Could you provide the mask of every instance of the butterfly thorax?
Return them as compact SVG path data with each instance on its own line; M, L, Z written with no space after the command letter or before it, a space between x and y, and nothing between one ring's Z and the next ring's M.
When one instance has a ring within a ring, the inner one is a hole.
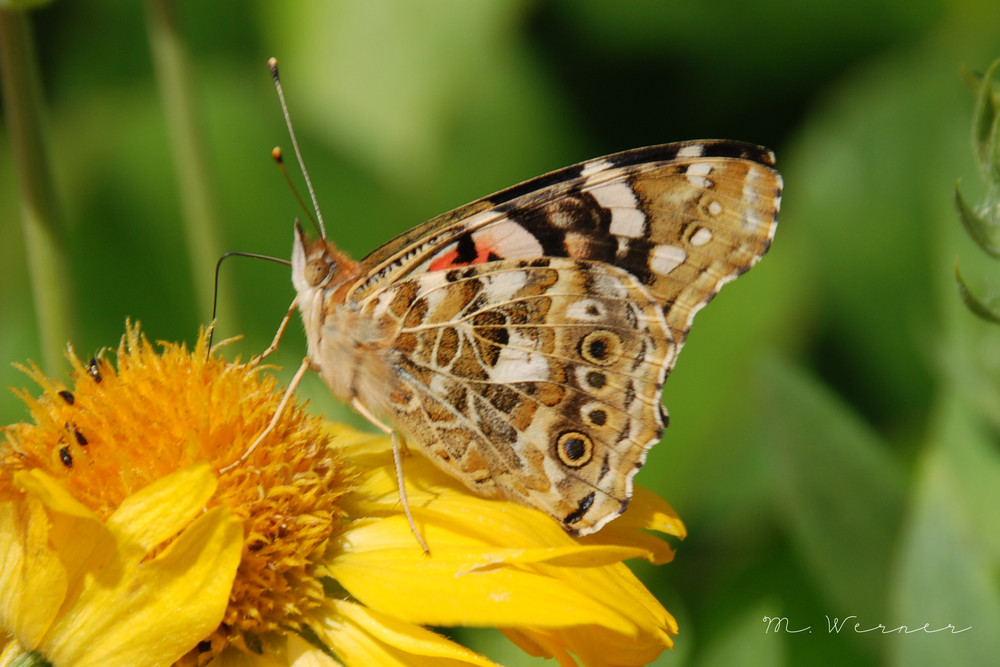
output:
M345 295L360 273L358 263L324 239L308 243L301 229L297 225L292 257L292 280L297 292L296 302L302 317L308 345L308 354L311 364L338 399L348 403L356 398L373 411L380 413L385 409L386 386L392 381L387 353L392 337L380 323L348 302Z

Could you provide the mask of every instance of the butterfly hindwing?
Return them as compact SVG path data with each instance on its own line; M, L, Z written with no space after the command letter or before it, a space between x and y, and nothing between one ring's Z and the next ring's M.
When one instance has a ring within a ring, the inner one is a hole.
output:
M659 405L664 376L676 350L660 307L631 274L609 264L568 258L547 258L529 262L506 260L414 276L388 286L373 303L371 315L398 333L393 342L393 364L400 382L394 401L396 422L440 466L482 495L507 498L548 512L572 532L590 533L622 512L631 495L632 478L645 459L647 449L659 440L664 425Z

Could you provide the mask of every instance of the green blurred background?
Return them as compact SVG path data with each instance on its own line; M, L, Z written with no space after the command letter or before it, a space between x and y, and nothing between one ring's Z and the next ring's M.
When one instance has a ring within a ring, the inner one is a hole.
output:
M676 646L657 665L986 665L1000 656L1000 386L1000 329L975 321L956 296L955 257L973 286L986 295L1000 273L962 233L950 199L956 177L972 200L982 194L968 137L974 96L959 72L963 65L982 72L1000 53L1000 4L993 0L792 2L544 0L174 3L171 20L186 58L199 140L185 148L170 131L178 89L162 94L151 51L165 23L151 20L161 3L56 3L31 13L48 117L45 126L66 247L74 347L84 357L117 344L126 318L140 321L149 338L192 341L209 316L213 259L196 259L186 248L252 251L288 257L297 207L268 154L275 143L290 149L264 60L277 55L299 136L332 237L357 257L429 217L540 173L605 153L659 142L714 137L748 140L775 148L787 185L779 230L770 255L702 312L664 394L673 422L637 479L672 502L691 531L672 565L634 568L681 623ZM29 384L9 363L42 358L29 284L10 136L5 122L0 148L0 387ZM246 358L264 349L293 295L287 268L237 258L223 267L219 335L245 337L228 351ZM454 631L456 636L507 665L533 664L494 631ZM211 220L190 243L184 233L185 204L201 186ZM344 416L317 377L308 377L300 393L336 419ZM275 360L290 376L305 351L295 324ZM10 394L0 400L0 424L25 419L26 409ZM941 633L858 633L860 627L946 628ZM769 630L765 617L787 617L792 632ZM828 633L827 619L854 616L842 632Z

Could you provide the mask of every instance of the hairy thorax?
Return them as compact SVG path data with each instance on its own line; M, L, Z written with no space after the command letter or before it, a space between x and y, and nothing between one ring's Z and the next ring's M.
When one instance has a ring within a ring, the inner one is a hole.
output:
M324 307L322 289L303 301L300 305L308 341L309 358L313 369L317 372L339 400L349 403L356 398L373 413L384 415L388 412L389 388L393 381L389 355L391 335L368 315L341 303Z

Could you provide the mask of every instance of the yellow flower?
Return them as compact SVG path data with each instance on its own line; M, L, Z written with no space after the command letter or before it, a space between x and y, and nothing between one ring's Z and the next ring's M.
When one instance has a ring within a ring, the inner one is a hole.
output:
M238 458L272 418L281 396L272 377L247 364L229 363L209 354L203 334L193 351L167 343L159 353L131 326L117 351L117 367L102 359L83 364L71 353L73 387L63 388L34 369L28 371L44 390L37 400L20 391L36 423L8 426L0 450L0 552L6 554L0 574L0 667L17 658L55 665L436 665L491 665L488 659L422 626L495 626L531 655L554 657L562 664L646 664L671 644L677 623L621 562L636 557L662 564L673 557L669 546L644 528L683 537L683 525L665 502L640 487L627 513L593 536L572 538L547 516L519 505L475 497L418 455L403 462L414 519L431 547L430 556L419 548L400 507L389 440L326 424L290 402L273 432L244 463L222 475L215 473Z

